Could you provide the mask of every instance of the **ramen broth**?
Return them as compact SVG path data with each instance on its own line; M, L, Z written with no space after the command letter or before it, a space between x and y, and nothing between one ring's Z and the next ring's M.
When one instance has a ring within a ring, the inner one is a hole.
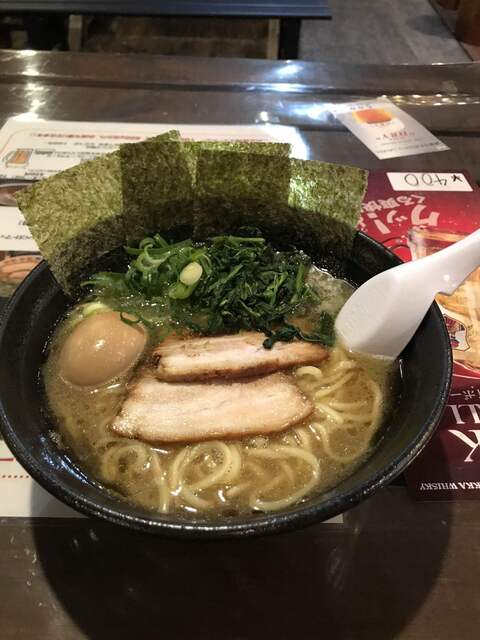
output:
M334 486L354 471L368 455L392 398L396 368L382 360L353 357L337 345L330 350L329 357L317 366L298 367L287 372L306 396L314 402L315 410L306 420L279 433L229 440L151 446L139 440L116 436L109 428L127 394L132 371L99 388L73 386L59 376L59 360L62 347L80 317L78 307L73 309L58 327L52 340L43 374L48 403L59 432L61 444L71 452L84 470L115 493L133 503L157 512L185 517L228 517L256 512L271 512L297 503ZM308 279L311 286L322 294L321 308L335 315L353 290L349 284L317 269L311 269ZM155 345L151 340L134 374L149 366L148 357Z

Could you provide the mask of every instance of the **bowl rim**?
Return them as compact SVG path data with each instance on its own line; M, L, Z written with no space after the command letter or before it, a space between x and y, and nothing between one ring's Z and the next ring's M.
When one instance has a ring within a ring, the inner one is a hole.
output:
M7 444L15 457L36 482L56 498L85 515L98 517L112 523L145 533L158 534L167 537L198 539L211 539L248 537L289 531L327 520L346 511L368 497L382 486L387 485L411 463L431 437L441 417L450 392L453 361L448 334L439 305L435 301L429 309L442 328L442 357L443 363L440 390L428 417L423 423L427 426L418 433L388 465L378 470L369 481L317 503L301 504L284 512L275 512L225 523L193 522L177 519L154 519L125 512L119 509L99 504L45 472L43 464L23 444L5 410L0 392L0 429ZM35 280L50 268L43 259L26 277L0 312L0 350L5 338L8 323L26 290L35 285ZM355 235L360 236L373 247L399 262L403 262L384 245L358 230Z

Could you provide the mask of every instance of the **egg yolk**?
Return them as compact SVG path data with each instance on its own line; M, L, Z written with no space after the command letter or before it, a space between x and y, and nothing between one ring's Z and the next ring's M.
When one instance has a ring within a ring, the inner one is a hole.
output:
M145 329L139 325L129 325L122 320L118 312L111 311L94 314L79 323L65 341L60 354L60 374L64 380L72 384L80 386L99 386L123 374L136 364L145 348L147 337Z

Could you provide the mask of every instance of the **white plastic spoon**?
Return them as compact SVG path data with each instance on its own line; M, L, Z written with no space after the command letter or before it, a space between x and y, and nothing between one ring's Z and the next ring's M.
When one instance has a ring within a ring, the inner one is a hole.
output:
M480 266L480 229L466 238L432 255L394 267L373 277L358 288L343 306L335 322L335 329L344 346L351 351L390 358L396 358L410 341L433 301L437 293L451 295L474 270Z

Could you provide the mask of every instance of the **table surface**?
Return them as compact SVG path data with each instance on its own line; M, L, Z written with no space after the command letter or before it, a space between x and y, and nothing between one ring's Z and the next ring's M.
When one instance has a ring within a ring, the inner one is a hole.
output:
M327 0L12 0L0 0L0 11L9 12L59 12L75 14L153 15L227 16L248 17L264 17L321 18L332 17Z
M93 520L0 520L0 615L2 640L78 640L84 638L186 639L195 638L249 640L271 638L379 640L469 640L478 636L480 617L479 579L480 571L480 512L478 502L414 503L401 486L391 486L346 514L344 524L321 524L293 533L253 540L192 543L142 536ZM403 170L469 170L480 182L480 64L422 67L364 67L302 63L89 54L0 52L0 119L28 111L49 119L143 122L248 124L267 121L298 126L313 159ZM450 146L450 151L383 161L377 160L362 144L332 119L327 108L330 102L385 94L391 98Z

